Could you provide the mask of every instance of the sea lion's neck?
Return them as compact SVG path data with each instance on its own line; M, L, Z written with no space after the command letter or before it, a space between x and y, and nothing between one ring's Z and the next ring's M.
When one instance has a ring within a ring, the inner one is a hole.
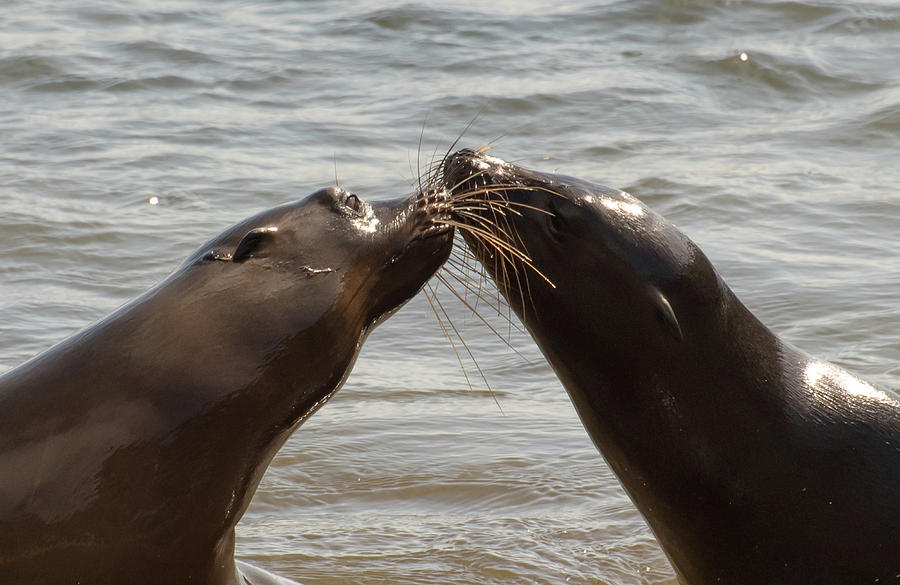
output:
M649 340L644 350L630 355L618 352L613 343L605 347L610 351L564 348L559 352L559 340L546 344L545 352L565 385L588 432L661 541L682 543L666 549L680 551L701 546L704 528L717 524L704 521L704 515L729 509L728 502L742 502L765 493L747 494L746 487L760 481L746 481L751 475L773 473L779 441L793 416L785 406L782 370L789 361L804 358L783 344L725 287L714 317L702 319L697 327L683 319L684 340L677 344L650 344L651 332L639 332ZM603 361L605 366L566 363L577 359ZM662 351L674 347L672 355Z
M270 335L233 340L224 354L216 340L235 333L216 330L215 318L197 310L179 316L169 309L165 295L177 296L177 284L170 283L162 295L153 290L87 330L63 342L0 379L0 459L8 472L0 486L0 527L11 539L0 538L0 547L10 559L21 558L29 570L37 567L30 551L40 551L49 566L78 560L72 571L96 582L153 582L146 575L167 575L163 582L238 583L233 557L234 527L246 509L268 465L293 430L330 396L346 375L359 345L345 340L334 349L350 353L314 363L303 362L304 348L329 342L312 327L289 336L261 326ZM143 559L166 559L168 569L144 564ZM339 322L326 322L338 336L346 333ZM180 328L169 324L179 318Z

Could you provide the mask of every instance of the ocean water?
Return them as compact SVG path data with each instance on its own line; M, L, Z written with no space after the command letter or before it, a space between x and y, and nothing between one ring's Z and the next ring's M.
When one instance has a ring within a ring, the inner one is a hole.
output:
M729 284L758 316L785 339L886 388L900 388L900 4L886 1L651 0L547 3L516 1L447 3L193 0L5 1L0 8L0 372L7 370L107 314L164 277L207 238L252 213L336 183L372 200L411 193L420 169L442 155L472 120L459 146L491 145L491 153L533 168L570 174L628 190L668 218L699 243ZM648 529L585 434L567 397L530 339L495 318L517 352L495 337L445 290L437 292L485 373L483 379L464 353L462 367L421 295L371 334L344 389L296 433L274 461L238 529L238 556L308 584L674 584L673 572Z

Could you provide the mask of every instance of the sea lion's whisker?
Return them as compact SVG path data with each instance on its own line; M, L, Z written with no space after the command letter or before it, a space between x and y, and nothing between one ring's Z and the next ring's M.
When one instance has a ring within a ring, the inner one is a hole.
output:
M506 243L527 255L527 250L520 238L518 244L513 236L508 229L504 229L499 220L491 223L490 219L476 214L465 214L472 217L472 219L480 224L487 230L493 229L505 238ZM519 280L518 272L518 268L515 263L511 263L515 269L517 281ZM507 226L512 225L505 216L502 223ZM521 287L521 282L518 283Z
M488 228L495 227L501 235L506 237L510 241L512 240L512 236L497 223L493 223L488 219L479 214L466 211L458 212L458 214L466 218L470 218L474 221L478 222L483 227Z
M456 183L452 185L446 185L447 192L453 193L460 188L465 184L469 182L473 182L477 183L476 179L486 174L486 171L478 171L480 172L473 173L465 177Z
M476 281L471 275L465 272L477 272L480 277L481 271L473 267L468 258L463 258L451 256L446 263L448 265L460 271L463 275L455 275L460 279L460 284L464 284L468 285L468 289L474 294L483 296L489 289L482 284L480 280Z
M478 363L473 353L449 316L449 314L444 307L439 298L435 295L433 299L439 309L447 320L447 322L457 337L471 359L490 394L501 413L504 414L503 410L486 377L482 369Z
M536 308L532 294L530 280L526 278L525 281L525 286L524 291L519 281L518 286L523 314L525 310L525 297L527 292L528 299L533 311L536 312ZM523 249L527 248L522 237L517 228L513 225L512 230L515 234L515 237L519 244Z
M512 258L508 258L508 261L502 264L504 288L507 292L511 290L512 280L510 276L510 271L515 276L517 284L517 290L519 290L521 296L521 284L519 278L519 266ZM501 221L509 226L509 220L504 213L502 219L497 217L497 207L491 209L498 230ZM512 309L509 303L507 305L507 321L512 322ZM511 240L507 243L514 248L517 249ZM498 287L498 294L502 291Z
M512 211L501 204L497 202L472 200L462 207L454 203L453 208L454 212L458 210L471 211L483 213L489 212L494 215L506 216L508 211ZM514 212L518 215L518 212Z
M514 238L509 229L511 223L506 216L506 211L522 216L518 210L512 209L512 205L549 215L553 213L527 204L509 201L505 194L506 188L502 185L475 189L459 195L460 202L465 202L466 206L454 201L454 213L462 219L474 222L495 236L502 236L506 249L512 248L520 251L527 257L527 251L521 237L517 232ZM524 286L515 262L510 262L511 266L502 266L500 272L507 287L512 283L510 271L515 277L523 309L528 303L534 308L530 282L525 278ZM537 271L528 256L527 264ZM492 218L485 218L483 212L490 212ZM497 239L489 239L491 243L496 243ZM499 198L491 198L492 195L499 195ZM476 197L476 195L486 195L487 197Z
M493 183L489 185L477 186L473 189L457 193L453 192L453 189L457 189L472 178L469 178L461 181L452 187L447 187L447 191L452 193L451 200L464 199L473 195L481 195L516 190L542 192L565 198L566 196L558 191L546 187L540 186L525 185L517 183ZM546 214L550 212L533 207L531 208ZM512 202L509 203L525 206L528 204ZM478 173L472 176L477 176L481 173Z
M499 317L508 318L508 305L500 290L504 283L494 278L495 284L494 291L497 295L490 297L493 303L492 307L496 310ZM473 242L473 247L477 246L483 256L487 256L490 250L495 248L486 244L480 238ZM498 272L503 270L506 260L499 253L495 259L496 271ZM482 283L487 282L489 279L485 269L481 271ZM505 312L500 309L506 305L507 308ZM483 288L485 284L480 284Z
M454 212L458 210L477 211L490 211L504 216L508 213L521 217L523 216L522 212L517 208L528 209L532 207L526 204L510 203L496 200L472 198L458 202L452 202L451 204ZM546 215L553 216L552 212L548 212L544 210L532 209Z
M481 239L492 243L496 248L505 250L516 256L522 256L527 263L531 260L519 250L513 247L499 236L486 229L467 223L451 219L444 222L448 225L451 225L471 234L480 236Z
M532 189L525 187L512 185L510 186L492 186L490 187L475 189L454 195L451 195L451 201L455 207L459 202L472 203L483 203L503 207L518 207L530 210L547 215L554 215L550 211L543 209L524 203L511 201L503 195L499 200L481 197L472 197L476 195L486 195L501 194L515 189L522 190L536 190L548 192L555 195L559 195L558 193L544 189Z
M506 271L506 265L508 265L517 271L518 269L517 261L527 266L543 277L543 275L535 268L515 255L509 253L509 250L497 246L495 242L487 242L482 238L478 238L480 245L486 250L492 250L496 255L495 257L498 264L502 264ZM497 304L500 305L504 304L498 297Z
M416 163L417 167L418 187L420 194L426 190L423 187L422 179L421 158L421 151L427 119L427 113L423 122L418 142L417 149Z
M435 305L437 297L437 292L429 282L426 286L427 290L423 289L426 298L439 325L444 336L448 341L455 354L467 385L471 391L474 389L462 360L461 356L448 330Z
M486 210L490 208L500 211L508 211L522 217L522 214L516 208L526 209L550 216L553 216L552 212L524 203L510 201L504 198L499 200L487 198L476 198L474 197L461 199L457 201L451 199L451 204L454 211L461 209L475 209ZM487 189L482 192L481 190L470 192L476 194L485 194L489 196L498 191L504 191L507 189L499 190Z
M441 270L425 290L426 298L445 338L449 341L470 389L474 387L462 353L468 355L502 413L502 408L473 352L447 310L439 295L442 284L482 324L520 357L528 359L511 345L512 329L524 334L525 330L513 318L513 309L504 295L517 289L524 307L531 299L530 276L527 272L532 271L549 284L554 285L535 265L514 227L514 218L522 217L525 210L552 214L531 205L510 201L508 192L533 188L512 182L489 184L488 170L479 170L464 177L456 184L449 184L447 170L455 154L451 154L476 120L476 115L438 161L436 148L429 164L422 164L421 155L424 136L424 122L417 150L418 191L439 190L448 195L445 209L450 212L441 218L441 223L457 230L461 240L464 234L468 246L454 247ZM491 322L483 308L493 311L508 324L506 336L496 322ZM491 279L485 264L477 259L490 257L491 270L501 278ZM479 151L489 149L489 144Z
M487 280L487 276L484 267L479 263L470 249L464 245L463 248L464 251L462 260L465 266L465 271L464 275L467 281L473 281L472 272L478 273L477 290L474 292L475 296L475 307L477 310L479 301L484 300L480 291L486 290L484 284ZM483 301L490 306L492 306L487 301Z
M514 247L508 242L504 240L492 232L465 222L450 219L443 222L448 225L456 227L471 234L480 236L482 240L492 243L496 248L505 250L515 256L519 257L530 266L531 259L523 252ZM495 224L488 224L489 226Z
M440 163L441 168L443 168L445 161L449 158L459 142L472 127L480 115L484 108L482 107L473 117L463 129L454 141L450 145Z
M542 209L528 204L518 202L508 201L504 205L513 208L518 207L526 209L550 216L554 216L553 212ZM518 211L513 209L514 212L521 216L522 215Z
M507 252L513 257L518 258L525 265L532 270L552 287L556 288L553 282L536 267L525 253L488 231L465 223L453 220L447 220L443 223L457 227L474 235L481 236L481 240L485 242L490 242L498 253ZM507 257L505 253L503 257Z
M450 270L445 270L437 275L440 277L451 277L465 290L472 293L477 299L481 299L491 309L499 315L504 315L498 306L493 305L491 301L494 297L485 295L488 289L470 279L466 279ZM476 307L469 303L467 299L463 298L461 300L465 306L469 308L477 315L479 319L484 319L478 312ZM524 334L525 330L516 324L511 322L512 327ZM455 288L449 282L444 283L456 294ZM508 307L508 303L503 300L500 307Z
M463 248L464 252L463 257L463 262L465 265L465 271L464 275L467 281L471 279L472 264L470 264L470 260L476 262L477 266L477 261L475 260L467 246L464 245ZM476 295L475 302L475 306L477 310L478 303L480 299L480 295ZM483 288L483 287L479 281L479 288ZM467 287L466 295L468 295L468 289ZM483 267L481 270L483 271Z
M467 280L449 270L445 271L464 288L467 293L471 293L476 299L485 303L487 307L495 311L499 314L502 314L501 310L492 303L494 298L493 295L488 295L489 289L481 285L482 279L476 281L472 280ZM507 303L503 302L500 306L504 306Z
M444 279L443 275L439 273L437 277L453 295L481 321L488 329L515 353L524 359L528 362L531 362L511 344L508 338L509 336L505 337L496 330L484 316L477 312L473 306L467 302L451 284Z
M439 169L433 162L429 171L427 183L430 187L436 186L440 184L436 179L438 175ZM437 154L437 145L436 145L431 158L432 161L435 161Z
M473 117L464 128L457 137L451 144L447 150L444 159L450 156L452 152L460 141L472 127L480 115L484 108L481 108Z
M505 216L507 211L508 211L515 215L521 215L521 213L516 210L509 209L498 205L493 205L487 202L473 202L469 204L462 206L455 205L453 209L454 212L466 211L471 212L480 212L495 211L497 214Z

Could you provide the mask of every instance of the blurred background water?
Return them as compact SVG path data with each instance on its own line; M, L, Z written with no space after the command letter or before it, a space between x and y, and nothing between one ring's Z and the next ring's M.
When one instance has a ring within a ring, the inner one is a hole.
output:
M423 129L422 164L443 153L468 122L479 115L460 146L492 145L491 153L533 168L570 174L630 190L697 240L732 287L762 320L789 341L887 388L900 388L900 163L900 5L889 1L645 0L546 3L529 1L431 3L315 1L121 0L66 2L6 0L0 8L0 371L8 370L139 294L170 272L203 241L245 216L336 182L370 199L407 195L417 181L417 146ZM371 335L345 388L291 438L272 465L238 531L238 555L307 584L673 584L672 572L651 534L590 442L564 392L530 340L512 330L513 353L445 292L441 297L476 355L503 413L469 363L472 390L422 295Z

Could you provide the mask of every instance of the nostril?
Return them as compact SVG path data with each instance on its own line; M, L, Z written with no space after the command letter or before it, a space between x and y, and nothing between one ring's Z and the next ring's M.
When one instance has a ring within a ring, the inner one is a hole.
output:
M361 212L362 207L362 203L358 196L354 194L350 194L345 201L345 205L349 208L358 213Z

